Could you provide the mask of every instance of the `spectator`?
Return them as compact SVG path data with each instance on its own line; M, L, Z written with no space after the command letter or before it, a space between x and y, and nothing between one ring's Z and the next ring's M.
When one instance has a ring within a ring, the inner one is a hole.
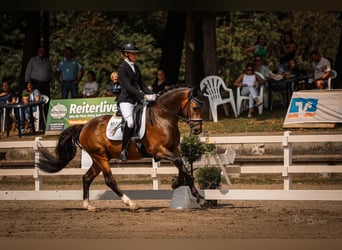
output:
M157 94L161 94L169 90L172 86L170 82L166 79L164 70L160 69L159 69L157 73L157 76L155 81L152 85L152 89L153 93Z
M267 62L266 61L270 54L270 50L268 46L267 45L267 39L266 35L262 34L258 35L256 42L255 43L255 44L249 47L244 50L245 54L250 58L256 57L257 56L261 56L265 62Z
M257 107L263 104L259 99L258 96L258 85L261 79L255 73L255 65L252 63L248 63L246 67L246 73L242 73L234 82L234 86L238 87L242 87L241 91L241 95L245 96L249 96L249 107L248 118L249 118L253 117L254 107L254 102L256 107Z
M31 80L35 87L39 90L42 95L46 95L50 100L50 85L54 87L55 80L52 65L50 60L46 57L45 48L43 47L39 47L37 52L37 56L32 57L29 61L26 68L25 75L25 82ZM46 116L48 112L49 105L44 105L44 112Z
M318 50L313 50L310 54L310 55L312 66L314 73L314 82L316 86L317 89L322 89L324 88L324 84L326 84L330 75L331 69L331 64L329 60L328 59L321 56Z
M87 76L88 81L84 86L82 92L82 96L85 97L89 98L90 97L97 97L99 93L99 86L97 82L96 81L96 76L94 71L88 71Z
M287 68L290 73L292 76L296 76L302 74L302 72L299 68L296 60L294 59L290 59L292 60L289 60Z
M255 71L261 73L264 77L265 79L269 78L269 74L270 70L265 64L264 66L264 60L262 56L255 56L254 62L255 64Z
M288 63L290 60L295 58L296 51L297 49L297 45L294 40L292 34L292 32L288 31L283 33L279 48L277 54L277 56L279 59L278 73L283 73L287 70Z
M12 103L16 103L17 101L17 99L14 93L11 89L11 88L10 84L8 80L3 80L2 85L2 91L0 93L0 104ZM2 109L1 110L2 112Z
M71 97L73 98L77 98L78 96L78 85L82 78L84 74L83 66L75 59L73 57L73 51L71 47L66 47L65 50L65 58L58 62L56 71L57 79L60 84L62 84L62 98L67 100L69 92L71 92Z
M120 94L121 90L121 85L119 81L119 77L118 72L114 71L115 72L112 72L110 77L112 82L108 85L106 90L104 94L105 97L109 97L112 96L116 97Z
M267 80L270 76L270 70L265 64L264 66L264 61L262 56L256 56L254 61L255 65L255 71L260 73L266 80L260 80L260 83L265 85L267 87L265 88L264 89L263 100L263 104L265 108L269 108L269 93L267 89L268 85Z
M33 83L30 79L26 84L26 89L23 90L22 95L22 102L25 103L37 101L39 101L41 96L41 92L36 88L35 88ZM23 133L28 133L32 131L32 129L33 125L31 121L33 120L31 116L30 109L31 108L27 107L23 110L20 110L19 117L21 122L19 123L23 125L20 129L21 129ZM35 114L37 113L37 106L32 106L32 113ZM39 130L39 126L37 125L35 130ZM38 117L33 117L35 118L35 122L37 121Z

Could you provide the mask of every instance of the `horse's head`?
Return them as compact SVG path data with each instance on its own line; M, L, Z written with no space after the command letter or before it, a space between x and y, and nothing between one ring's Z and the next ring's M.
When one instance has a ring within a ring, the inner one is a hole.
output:
M189 124L191 131L192 134L197 135L201 133L202 131L202 124L203 110L204 104L202 92L197 89L193 88L189 93L186 105L184 106L182 110L183 114L186 118L188 124Z

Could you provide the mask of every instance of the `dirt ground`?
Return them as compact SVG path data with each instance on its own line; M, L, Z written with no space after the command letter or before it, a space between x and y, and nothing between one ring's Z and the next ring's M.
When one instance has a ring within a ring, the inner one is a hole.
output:
M142 208L133 214L121 201L115 200L105 201L91 201L98 209L94 212L83 210L81 201L0 201L0 239L335 239L342 238L342 202L318 201L218 201L218 207L187 210L169 208L171 200L137 201ZM337 188L341 190L341 186L329 186L325 187L320 185L320 189L329 188ZM275 188L271 185L263 186L259 185L255 188ZM301 185L302 189L316 187L308 185ZM123 185L122 190L133 188L128 185ZM250 185L241 185L242 188L254 188ZM145 185L140 185L138 189L144 189Z

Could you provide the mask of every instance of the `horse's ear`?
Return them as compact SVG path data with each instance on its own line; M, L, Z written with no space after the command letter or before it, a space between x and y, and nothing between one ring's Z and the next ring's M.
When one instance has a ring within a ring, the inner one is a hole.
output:
M192 87L191 94L192 96L197 98L201 100L203 100L203 94L201 90L199 88L195 87L193 89Z

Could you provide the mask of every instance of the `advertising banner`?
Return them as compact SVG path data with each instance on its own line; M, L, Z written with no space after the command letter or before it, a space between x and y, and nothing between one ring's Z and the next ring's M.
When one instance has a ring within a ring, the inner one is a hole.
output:
M290 103L288 109L284 122L284 126L289 124L310 123L342 123L342 90L309 90L307 91L301 91L293 92L292 98Z
M113 97L101 97L99 98L91 98L69 99L61 99L51 100L49 106L49 110L47 118L46 127L46 133L58 134L68 127L73 125L84 124L90 120L96 117L107 114L114 114L117 110L117 103Z

